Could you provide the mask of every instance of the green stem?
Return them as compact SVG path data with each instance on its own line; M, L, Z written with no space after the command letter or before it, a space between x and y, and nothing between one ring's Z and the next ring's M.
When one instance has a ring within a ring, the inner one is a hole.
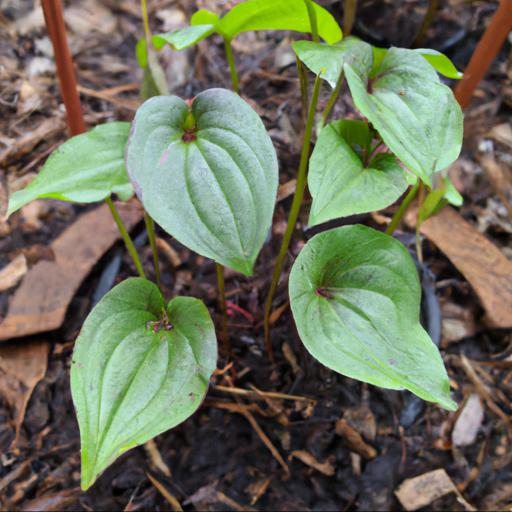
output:
M231 40L227 38L224 38L225 49L226 53L226 57L229 65L233 91L236 93L239 93L239 81L235 63L231 44Z
M310 22L312 36L313 42L319 42L318 24L317 19L316 12L312 0L305 0L306 5Z
M352 30L354 24L357 7L357 0L344 0L343 13L343 36L348 37Z
M344 81L344 73L343 68L341 71L334 89L331 94L322 116L322 127L326 125L329 117L334 106L337 100L342 86Z
M439 7L439 0L430 0L427 11L413 43L412 45L414 49L415 48L421 47L424 43L428 30L432 22Z
M147 0L140 0L140 1L143 23L145 38L148 44L148 46L151 39L151 33L149 25L149 20L147 4Z
M281 274L284 262L296 224L300 210L305 190L308 164L314 121L321 83L321 79L318 75L315 81L305 129L300 161L295 192L286 228L281 245L280 251L277 257L273 273L269 292L266 300L264 314L264 326L265 346L271 360L273 361L273 355L272 346L270 340L270 315L273 299Z
M420 212L421 212L425 197L425 188L423 182L419 182L418 205L418 212L416 224L416 233L415 231L416 239L416 248L418 260L422 263L423 261L423 254L421 240L420 230L422 222Z
M411 203L417 195L419 187L419 180L409 191L401 203L398 209L393 216L391 221L386 230L386 234L392 235L400 223Z
M230 351L230 346L228 333L227 318L227 311L225 297L225 287L224 270L224 266L218 263L215 263L219 296L219 306L221 313L221 338L223 342L223 347L227 355Z
M105 200L109 208L124 242L127 249L135 265L139 276L145 278L146 276L136 249L130 236L111 198L109 197Z
M296 55L296 62L298 78L299 78L301 96L302 108L302 114L305 123L307 117L309 97L308 90L308 83L307 74L302 62Z
M155 278L157 286L160 290L161 286L161 276L159 262L158 250L156 242L155 229L154 221L146 211L144 214L144 218L149 241L152 250L155 274Z

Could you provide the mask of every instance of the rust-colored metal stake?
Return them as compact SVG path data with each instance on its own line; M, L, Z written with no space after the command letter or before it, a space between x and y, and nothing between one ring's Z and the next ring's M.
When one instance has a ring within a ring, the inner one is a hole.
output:
M478 84L482 79L501 48L507 36L512 29L512 0L501 0L500 4L489 26L482 37L477 46L464 73L464 76L455 89L455 95L460 104L463 109L468 106L475 90Z
M61 0L42 0L42 5L49 36L51 40L54 52L61 93L66 110L68 126L71 135L76 135L86 131L86 127L80 102L73 63L66 36Z

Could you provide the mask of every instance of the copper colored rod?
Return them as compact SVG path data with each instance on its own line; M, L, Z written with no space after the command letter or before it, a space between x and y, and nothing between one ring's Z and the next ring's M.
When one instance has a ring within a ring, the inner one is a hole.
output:
M512 0L501 0L500 4L489 25L477 46L464 73L464 76L455 89L455 95L460 104L463 109L467 107L479 82L481 81L488 69L500 50L505 40L512 28Z
M81 107L77 86L73 63L66 36L61 0L42 0L42 5L47 28L53 46L61 93L66 110L68 126L71 135L76 135L85 132L86 128Z

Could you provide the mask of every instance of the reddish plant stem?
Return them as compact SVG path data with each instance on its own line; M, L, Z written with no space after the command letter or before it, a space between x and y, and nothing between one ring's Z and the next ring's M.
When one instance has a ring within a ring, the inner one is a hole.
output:
M80 102L73 63L66 36L61 0L42 0L42 5L49 36L53 46L55 57L62 98L66 109L68 125L71 135L76 135L86 131L86 127Z
M464 73L464 76L455 89L455 95L460 104L463 109L468 106L475 90L478 84L482 79L501 48L508 34L512 29L512 0L501 0L500 4L491 22L478 44Z

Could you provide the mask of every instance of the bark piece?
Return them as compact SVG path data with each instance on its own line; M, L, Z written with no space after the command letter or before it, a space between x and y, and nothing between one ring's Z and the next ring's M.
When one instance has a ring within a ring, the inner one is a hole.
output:
M473 393L467 401L455 424L452 434L452 438L454 446L468 446L474 443L484 418L484 410L479 394Z
M26 407L36 385L46 374L49 349L49 343L36 340L27 343L16 345L10 344L0 347L0 393L14 412L14 420L16 431L15 444L18 438L19 431L25 415Z
M0 270L0 292L5 291L15 286L22 278L27 272L27 262L26 258L24 254L20 254L13 260L7 265Z
M409 479L405 480L395 492L395 494L402 505L407 511L414 511L424 507L430 504L437 499L456 490L452 481L444 469L438 469Z
M367 459L373 459L377 454L376 449L372 446L365 442L361 435L356 430L352 428L346 420L342 418L336 422L336 434L344 438L349 449L357 453Z
M452 207L445 207L440 213L424 222L421 227L421 232L443 252L463 275L471 285L479 298L485 310L489 324L498 328L512 328L512 262L492 243L465 220ZM415 226L415 213L406 217L407 224Z
M10 301L7 316L0 325L0 341L58 329L63 323L68 305L82 282L97 262L120 236L106 204L98 208L81 216L50 245L55 257L55 261L41 261L32 267ZM142 211L136 202L116 204L128 230L142 219Z

